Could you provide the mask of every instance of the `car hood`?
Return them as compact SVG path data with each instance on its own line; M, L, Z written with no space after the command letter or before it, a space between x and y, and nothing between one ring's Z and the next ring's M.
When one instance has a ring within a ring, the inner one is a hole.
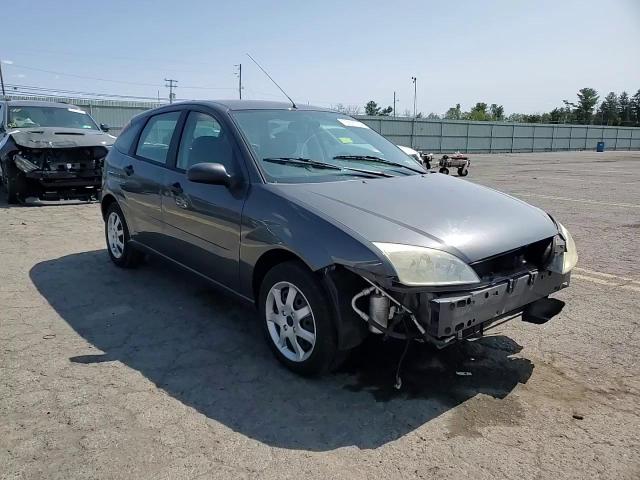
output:
M483 186L437 173L388 178L307 184L277 184L272 186L290 200L312 210L321 216L371 242L383 242L422 246L447 251L469 262L473 262L557 235L557 227L545 212L513 197Z
M101 131L81 129L50 127L37 127L33 128L18 128L9 130L7 134L11 136L16 145L27 148L41 149L42 148L64 148L87 147L102 146L107 147L113 145L116 138Z

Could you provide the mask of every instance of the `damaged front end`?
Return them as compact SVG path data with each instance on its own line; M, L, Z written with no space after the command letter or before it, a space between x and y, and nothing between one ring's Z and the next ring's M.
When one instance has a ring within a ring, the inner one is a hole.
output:
M41 200L60 200L75 199L90 200L98 198L101 186L103 164L110 145L103 141L93 143L83 138L84 141L67 140L65 137L81 135L64 132L55 132L50 135L57 135L56 139L50 141L43 139L33 140L34 136L47 136L40 132L31 132L27 140L25 140L25 132L10 132L7 140L0 150L0 163L5 186L19 200L23 201L29 197L35 197Z
M107 152L106 147L82 148L41 150L23 149L13 155L13 161L16 167L25 178L23 195L25 198L30 196L45 200L72 199L97 199L101 183L103 162Z
M360 290L352 297L351 308L368 325L369 331L395 338L425 341L441 348L457 340L482 336L488 329L521 315L524 321L537 324L544 323L560 312L565 303L548 296L570 285L570 272L558 267L567 251L565 239L559 235L469 265L478 278L476 283L465 285L435 286L407 286L400 283L397 278L375 276L364 270L352 268L352 272L358 274L363 281Z

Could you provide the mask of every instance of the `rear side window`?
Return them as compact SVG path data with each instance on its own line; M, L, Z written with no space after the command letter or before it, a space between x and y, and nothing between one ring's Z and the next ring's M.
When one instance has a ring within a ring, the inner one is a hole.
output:
M162 164L166 164L168 152L172 137L180 116L180 112L168 112L170 113L159 114L150 118L140 136L136 151L137 156Z

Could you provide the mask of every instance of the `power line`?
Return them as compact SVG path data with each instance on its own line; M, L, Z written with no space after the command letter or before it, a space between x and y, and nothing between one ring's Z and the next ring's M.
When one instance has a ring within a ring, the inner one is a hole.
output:
M159 87L162 85L142 82L136 82L121 80L109 79L87 76L64 72L44 69L18 64L12 63L10 67L15 67L23 69L63 76L90 80L124 84L130 85L143 86ZM186 89L220 90L236 90L232 87L221 87L199 86L181 86L181 88Z
M10 66L29 70L36 71L58 75L91 80L125 84L143 86L152 86L156 87L160 85L154 84L139 82L134 82L101 78L74 74L57 71L48 70L44 69L17 64L14 63Z
M12 49L12 52L28 55L40 55L44 54L71 57L76 59L83 56L87 55L88 52L52 50L44 50L40 49L34 50L20 48L17 50ZM117 60L121 60L134 61L138 63L143 63L161 65L167 66L166 58L156 58L144 56L134 57L136 56L127 56L103 54L101 51L100 58L107 58ZM197 65L210 67L210 62L204 62L188 61L172 58L170 64Z
M49 92L69 94L90 96L95 97L102 97L126 99L152 100L157 101L156 97L137 96L116 94L91 92L50 88L16 84L6 84L6 87L15 91L19 90L22 92L28 92L34 94L45 94Z

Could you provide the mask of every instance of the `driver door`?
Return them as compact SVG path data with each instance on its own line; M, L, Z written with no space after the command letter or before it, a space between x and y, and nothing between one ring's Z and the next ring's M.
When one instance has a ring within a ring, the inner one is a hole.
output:
M218 120L211 114L199 111L190 111L185 122L176 158L175 168L166 171L162 197L162 211L165 233L170 245L170 256L184 265L203 274L226 287L236 290L238 285L240 235L242 209L245 201L246 185L234 141ZM234 187L189 182L185 172L191 165L207 162L223 164L229 173L238 179Z

